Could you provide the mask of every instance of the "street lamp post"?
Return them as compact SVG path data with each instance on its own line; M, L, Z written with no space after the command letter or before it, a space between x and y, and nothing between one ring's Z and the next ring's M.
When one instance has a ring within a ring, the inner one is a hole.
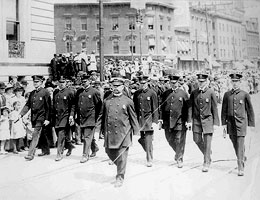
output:
M140 8L137 12L136 19L136 24L138 28L139 26L139 33L140 49L140 64L142 61L142 34L143 22L143 18Z

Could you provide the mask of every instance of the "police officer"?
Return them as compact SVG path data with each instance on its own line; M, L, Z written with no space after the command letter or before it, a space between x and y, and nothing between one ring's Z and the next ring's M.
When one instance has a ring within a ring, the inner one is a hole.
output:
M243 176L244 174L245 148L244 145L245 141L245 137L247 132L247 126L251 127L255 127L255 120L254 111L251 102L250 95L246 92L240 89L242 75L238 74L230 74L231 82L233 87L232 90L228 91L224 94L221 115L221 119L222 125L224 129L224 133L228 133L233 145L237 157L238 169L238 176Z
M165 130L165 135L168 142L175 152L175 159L177 162L178 168L183 168L183 159L185 144L187 127L186 129L186 122L191 122L190 115L188 115L189 107L189 102L188 93L183 90L179 88L179 82L180 76L174 75L170 75L170 83L172 88L166 91L162 95L161 114L161 118L163 121L163 127Z
M154 90L149 88L148 85L148 76L141 76L140 79L140 89L135 92L133 98L134 103L137 116L141 130L140 129L141 136L139 140L138 141L142 146L146 153L147 167L152 167L153 155L153 148L152 144L153 136L154 131L157 126L159 117L158 108L158 100L157 95Z
M211 161L211 147L212 137L215 127L215 126L219 126L219 119L217 105L217 99L214 91L209 87L208 78L208 74L197 74L197 81L198 79L199 88L193 90L190 97L192 112L192 122L193 140L197 145L204 156L204 161L203 165L202 172L208 172Z
M36 147L38 143L43 126L47 126L50 122L51 114L51 99L50 95L48 91L42 87L44 79L44 77L40 75L34 75L36 76L32 76L33 82L35 89L30 93L29 98L27 102L20 113L21 117L24 116L31 108L31 118L32 126L34 130L32 134L32 141L29 148L28 155L24 157L27 160L31 160L34 158ZM44 153L38 155L42 156L50 153L43 152Z
M96 125L96 121L100 111L102 105L102 101L99 92L91 86L91 80L89 75L85 74L82 78L82 80L83 88L78 90L76 94L76 108L77 120L80 127L81 134L83 135L83 154L82 158L80 162L83 163L87 162L89 158L89 152L91 147L91 143L93 139L94 133L94 129Z
M132 134L139 134L139 127L135 111L133 102L130 98L126 97L123 93L124 86L124 82L122 78L115 77L111 81L113 90L113 94L106 98L103 105L99 118L97 126L97 131L104 132L104 141L105 150L109 158L115 163L117 167L117 171L115 187L119 187L123 184L126 167L128 152L129 148L132 143Z
M57 146L57 156L55 160L55 161L59 161L63 159L63 153L64 147L69 150L68 151L66 155L66 156L70 156L72 151L74 147L71 142L70 134L69 129L70 131L70 125L74 124L74 118L75 105L74 94L72 90L66 87L66 80L62 78L61 77L58 84L59 86L59 90L55 90L53 97L53 117L55 129L58 137Z

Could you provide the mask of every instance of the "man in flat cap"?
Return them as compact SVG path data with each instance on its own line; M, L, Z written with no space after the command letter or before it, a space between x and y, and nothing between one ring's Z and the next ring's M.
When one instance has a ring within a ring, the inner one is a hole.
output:
M76 108L77 122L80 126L81 134L83 137L83 154L82 158L80 162L83 163L87 162L89 159L89 153L91 146L91 144L93 140L96 123L102 104L102 102L100 94L96 89L91 86L91 80L89 75L85 74L82 78L82 80L83 88L78 90L76 94Z
M30 93L29 98L27 102L20 113L21 117L25 115L30 109L31 111L31 118L32 126L34 130L32 134L32 141L29 148L28 155L24 157L27 160L32 160L34 157L36 149L37 144L38 144L41 133L43 126L45 126L49 125L51 116L51 98L49 92L45 89L44 89L42 85L43 85L44 77L40 75L34 75L36 76L32 76L33 82L35 89ZM47 155L50 153L48 152L41 152L43 153L37 155L41 156Z
M163 121L163 127L165 131L165 135L167 140L169 144L175 152L175 160L179 169L183 167L183 159L186 137L186 133L187 129L186 127L186 123L191 121L189 113L189 100L188 93L181 89L178 82L181 77L176 75L172 75L168 78L170 78L170 83L172 88L167 90L162 94L161 113L161 118Z
M207 74L197 74L197 78L199 86L200 87L192 91L190 98L192 113L192 123L193 139L204 156L204 161L203 165L202 172L208 172L211 161L211 145L213 133L216 128L215 126L219 126L220 125L217 106L217 99L214 91L209 87L208 76Z
M240 89L240 86L242 75L238 74L230 74L231 81L233 88L225 93L223 99L221 115L221 120L224 131L224 138L226 132L229 136L233 144L237 158L238 170L238 176L244 176L245 151L245 137L247 133L247 126L251 127L255 127L255 119L253 107L251 102L250 95L246 92Z
M108 156L117 167L117 171L115 187L119 187L122 186L124 179L126 168L127 159L129 147L131 146L132 142L132 134L137 135L139 134L139 127L135 111L133 102L130 98L126 97L123 93L124 83L123 78L116 77L111 80L113 91L112 95L108 96L104 101L98 120L96 130L104 134L104 142L105 150Z
M136 112L140 127L141 127L140 133L141 135L140 139L138 141L142 146L146 153L147 168L148 167L152 167L153 157L153 146L152 144L154 131L157 126L159 117L158 106L158 100L157 95L153 89L149 88L148 83L148 78L150 78L146 76L142 76L141 78L140 76L140 89L135 92L133 98L134 103Z
M59 89L54 91L53 100L53 120L55 129L58 137L57 146L57 155L55 161L59 161L63 159L63 154L64 148L69 150L68 151L65 156L70 156L72 151L74 147L71 142L70 134L69 129L70 131L70 125L74 125L75 99L74 92L70 89L66 87L66 81L64 78L60 78L58 83Z

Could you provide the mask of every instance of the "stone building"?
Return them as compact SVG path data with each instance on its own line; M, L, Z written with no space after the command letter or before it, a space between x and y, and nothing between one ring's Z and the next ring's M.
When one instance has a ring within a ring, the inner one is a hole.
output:
M104 37L104 52L105 56L124 57L131 58L131 52L133 52L134 57L139 57L141 53L144 56L152 55L156 59L161 59L167 55L174 54L176 50L174 42L174 21L173 16L174 8L171 4L165 3L159 3L156 1L149 1L146 5L146 9L141 11L142 24L136 23L137 19L137 10L130 7L130 0L115 1L111 0L111 1L104 2L104 15L103 19ZM93 51L98 52L99 44L99 8L98 1L94 0L85 1L83 0L74 1L70 0L56 0L55 5L55 31L56 53L67 53L71 52L76 53L82 51L83 49L87 49L87 53L91 53ZM139 15L138 18L140 22Z
M13 75L24 76L29 76L36 74L48 75L48 65L52 57L55 50L54 33L54 6L52 0L4 0L0 1L0 47L0 81L8 81L9 76Z

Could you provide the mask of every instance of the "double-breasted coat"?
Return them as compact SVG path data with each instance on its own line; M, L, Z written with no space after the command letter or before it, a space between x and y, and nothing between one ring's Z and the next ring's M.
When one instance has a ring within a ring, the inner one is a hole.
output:
M236 89L238 90L233 90L227 91L224 95L223 99L221 115L221 119L222 125L227 125L227 133L231 135L241 136L245 136L246 134L246 127L249 126L254 127L255 125L255 119L253 107L251 102L250 95L246 92L240 89Z
M53 120L55 128L63 128L68 126L69 122L69 117L72 116L74 117L75 107L75 96L73 90L72 90L68 88L65 88L61 90L55 90L54 94L53 95Z
M96 126L96 122L101 109L102 103L101 97L99 91L94 88L91 85L89 88L85 89L82 88L77 91L75 100L76 102L76 108L77 122L82 128L87 127L94 127Z
M220 124L217 106L217 100L216 96L214 92L211 88L207 87L202 90L198 88L192 91L190 98L192 113L192 131L194 132L207 134L205 133L213 133L214 131L213 125L214 126L215 125L219 126Z
M43 126L44 121L46 120L51 121L51 98L49 92L44 88L40 88L36 90L34 90L30 93L29 98L25 105L20 113L21 116L25 115L31 108L31 118L32 126L33 128Z
M158 123L159 116L158 107L158 100L157 95L153 89L148 88L147 90L140 89L135 92L133 98L135 108L137 115L138 121L141 128L141 131L152 131L152 123Z
M104 144L105 148L114 149L118 149L122 147L129 147L132 143L132 134L139 135L139 126L136 115L133 102L131 99L122 94L119 96L111 95L104 100L97 124L96 129L104 133L104 139L105 143Z
M186 130L186 128L185 123L191 121L189 112L190 110L190 106L188 94L184 90L177 88L176 90L170 89L169 89L162 94L161 113L161 117L160 117L163 121L163 128L178 130Z

